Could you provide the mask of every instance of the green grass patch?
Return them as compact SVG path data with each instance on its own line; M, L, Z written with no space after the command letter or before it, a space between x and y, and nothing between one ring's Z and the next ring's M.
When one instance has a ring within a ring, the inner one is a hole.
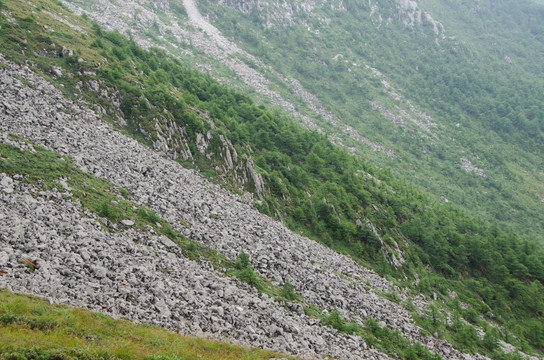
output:
M34 297L15 294L0 288L0 359L57 359L61 360L78 359L146 359L153 360L166 359L170 360L209 359L269 359L275 357L280 358L286 356L260 349L251 349L203 338L184 336L149 325L136 325L126 321L114 320L101 314L65 306L51 305L45 301Z

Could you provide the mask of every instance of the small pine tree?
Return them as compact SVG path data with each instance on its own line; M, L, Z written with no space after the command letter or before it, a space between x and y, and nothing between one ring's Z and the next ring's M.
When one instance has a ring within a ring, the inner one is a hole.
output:
M498 348L499 344L499 340L497 332L497 330L493 329L488 329L485 334L483 341L483 346L489 350L492 351Z
M294 300L297 298L297 294L295 292L295 288L287 279L284 284L280 293L281 297L282 297L288 300Z
M261 281L253 269L250 260L249 255L242 250L239 254L236 261L234 265L237 270L236 276L242 281L250 285L259 291L263 291L263 285Z
M259 291L263 291L263 285L260 280L251 267L248 267L243 269L238 272L237 276L241 281L246 283L253 287Z
M242 250L239 254L235 263L235 268L239 270L241 270L251 267L249 255L247 254Z

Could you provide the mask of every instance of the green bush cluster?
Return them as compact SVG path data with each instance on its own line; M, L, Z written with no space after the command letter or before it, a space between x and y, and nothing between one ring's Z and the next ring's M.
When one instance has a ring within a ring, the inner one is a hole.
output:
M412 344L400 334L399 330L392 330L385 326L381 327L376 320L370 318L365 321L365 327L370 333L365 339L367 343L377 345L377 347L398 355L402 359L413 360L417 359L434 360L442 359L440 355L436 354L430 353L428 349L423 346L419 343Z
M253 287L259 291L264 291L264 284L254 271L252 265L250 261L249 255L242 250L239 254L236 261L234 266L236 270L235 275L241 281L246 283Z
M436 354L432 354L429 350L419 343L412 344L408 339L404 338L398 330L390 330L387 326L381 327L378 322L371 318L366 320L364 326L353 322L346 321L338 310L334 309L328 313L321 311L314 307L306 307L305 311L307 315L319 318L322 325L329 326L343 333L356 335L361 337L367 344L385 353L400 359L411 360L421 359L428 360L442 360L441 356Z
M336 309L332 311L327 315L321 317L321 323L326 326L329 326L341 332L345 333L352 334L356 333L361 330L361 326L355 323L347 322L341 315L339 311Z
M297 294L296 293L295 288L287 279L284 283L280 292L280 298L282 298L289 301L293 301L298 299L299 298Z

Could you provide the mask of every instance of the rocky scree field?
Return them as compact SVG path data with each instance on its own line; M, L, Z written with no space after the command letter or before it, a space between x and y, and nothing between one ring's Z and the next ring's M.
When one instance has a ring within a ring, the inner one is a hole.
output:
M204 334L252 346L260 346L306 358L330 355L339 358L387 358L384 354L368 347L361 338L344 334L323 325L314 317L305 315L301 306L283 304L233 278L224 277L208 265L186 259L177 244L151 230L139 231L130 228L131 222L114 225L83 209L79 201L73 199L65 179L63 190L45 190L25 182L23 176L2 174L2 234L1 267L8 273L0 277L0 286L12 291L35 294L57 302L81 306L119 317L156 324L190 334ZM257 272L279 286L288 280L304 300L328 311L338 310L346 319L360 323L371 317L396 330L412 342L419 341L430 350L449 358L467 358L444 341L423 336L404 307L377 295L374 291L397 292L399 297L406 299L406 295L392 284L349 259L305 238L292 233L235 196L204 180L197 175L115 131L92 111L65 98L56 88L26 67L4 61L0 77L2 85L2 142L28 152L37 151L34 146L11 138L9 134L45 147L71 159L76 167L89 174L107 179L114 187L129 190L135 203L147 206L171 224L175 230L218 250L233 261L241 249L251 256ZM40 268L32 272L18 261L31 258ZM414 301L419 306L426 306L425 302Z

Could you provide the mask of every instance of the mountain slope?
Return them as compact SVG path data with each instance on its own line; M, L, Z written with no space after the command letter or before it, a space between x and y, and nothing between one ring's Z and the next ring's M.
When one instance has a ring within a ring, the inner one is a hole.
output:
M387 2L373 5L345 3L334 8L321 5L300 8L291 18L290 23L266 23L267 19L289 19L275 2L246 3L246 11L239 11L235 2L201 2L209 17L223 32L239 42L246 51L258 55L267 64L298 79L305 88L309 89L340 119L370 139L394 151L396 158L376 157L362 146L363 155L394 169L395 173L437 196L477 211L479 215L506 223L519 232L531 231L531 236L539 238L542 210L542 118L539 108L543 101L542 61L544 42L542 38L543 10L523 2L510 6L510 2L491 3L413 2ZM376 79L369 75L367 67L378 69L380 75ZM246 34L263 34L267 40L245 38ZM298 2L290 2L288 6L295 9ZM472 6L478 6L478 13L471 12ZM467 160L475 166L465 166Z
M422 338L421 330L410 319L410 311L420 309L416 319L426 331L446 338L463 351L480 351L499 357L498 339L507 340L528 351L527 341L537 349L541 343L541 305L542 253L532 245L451 208L433 203L393 177L348 154L318 134L302 131L283 117L191 70L159 51L146 52L117 33L106 32L50 3L35 6L9 1L11 12L3 12L2 33L3 51L10 59L30 65L40 76L5 61L2 128L71 156L80 169L110 180L119 193L133 194L139 206L150 206L164 221L143 210L144 218L151 219L152 230L179 240L176 231L222 251L232 263L241 249L250 253L258 273L278 288L289 281L302 296L310 315L321 319L310 324L332 325L345 332L355 332L370 344L389 354L396 352L382 342L390 335L369 336L387 330L365 322L371 313L412 341L420 339L430 348L452 357L459 353L432 337ZM180 169L179 165L145 153L142 149L97 121L97 114L167 156L216 175L254 173L249 182L233 181L233 186L246 186L262 199L254 201L261 210L280 209L287 223L308 232L340 251L344 251L406 281L412 304L405 293L352 261L293 234L251 209L252 197L246 194L242 201ZM111 220L102 222L112 230L122 230L115 203L108 202L97 211ZM436 304L446 316L436 316L437 309L414 295L415 288L441 301ZM259 329L260 341L277 344L281 339L268 339L270 329ZM155 311L165 311L156 299L142 299L143 306L155 306ZM334 307L360 327L340 321ZM461 318L483 329L488 336L480 339L474 327ZM64 95L39 79L46 76ZM71 118L91 118L91 123L66 121ZM61 274L72 285L71 272ZM27 280L22 266L15 272ZM258 280L242 277L258 288ZM497 334L491 325L496 321L501 331ZM278 290L268 291L267 296L277 297ZM44 37L43 28L55 28ZM348 351L345 344L333 351ZM393 305L405 299L404 308ZM120 244L128 241L119 233ZM175 268L189 267L185 261ZM380 295L394 301L384 303ZM16 249L26 244L15 241ZM259 192L259 178L265 181ZM246 225L253 217L258 223ZM308 349L303 341L298 349ZM28 190L17 182L21 191ZM401 351L417 351L408 347ZM28 114L21 119L21 110ZM23 211L20 216L32 216Z
M153 233L152 229L135 231L121 221L118 225L102 221L96 215L82 209L78 200L70 200L75 194L67 185L62 195L57 191L44 191L22 181L24 173L18 172L19 176L3 176L4 187L2 198L2 259L7 259L7 276L2 276L0 285L14 291L24 291L119 316L150 322L184 332L221 337L308 357L330 354L339 358L387 358L373 349L368 349L361 337L350 337L323 326L312 316L307 316L299 304L286 305L208 267L205 262L199 264L186 258L174 242ZM91 111L74 116L51 116L51 109L61 109L74 115L78 108L48 84L26 69L19 70L14 64L4 63L9 70L2 70L3 102L25 109L26 117L3 115L2 129L45 144L72 158L75 165L85 171L104 176L118 189L122 187L130 191L133 201L141 206L146 203L177 230L190 234L192 238L210 242L232 260L241 248L251 255L259 272L280 284L289 279L305 300L329 311L336 307L351 320L360 323L370 316L380 319L390 318L390 322L412 341L420 340L433 350L461 355L445 342L429 337L424 339L404 308L375 294L372 288L391 292L393 285L370 271L312 241L295 235L230 194L155 153L147 151L133 141L115 132ZM3 133L3 142L25 151L43 151ZM39 266L33 273L16 262L28 257ZM42 97L42 90L48 94L47 100Z
M136 1L113 4L105 0L97 2L70 1L66 3L79 11L84 9L100 23L123 32L127 30L144 45L160 46L207 71L224 82L235 85L261 99L283 107L300 118L305 126L327 133L335 142L379 164L393 169L395 175L417 185L419 189L434 195L437 200L453 202L489 220L496 221L532 238L541 239L543 219L542 129L540 105L543 101L542 63L538 60L542 54L542 8L526 1L510 5L506 2L483 2L393 1L363 4L339 1L331 3L292 1L281 3L273 2L201 1L190 6L189 13L176 1L140 4ZM106 18L101 15L106 7L110 15ZM197 15L195 4L205 16Z

